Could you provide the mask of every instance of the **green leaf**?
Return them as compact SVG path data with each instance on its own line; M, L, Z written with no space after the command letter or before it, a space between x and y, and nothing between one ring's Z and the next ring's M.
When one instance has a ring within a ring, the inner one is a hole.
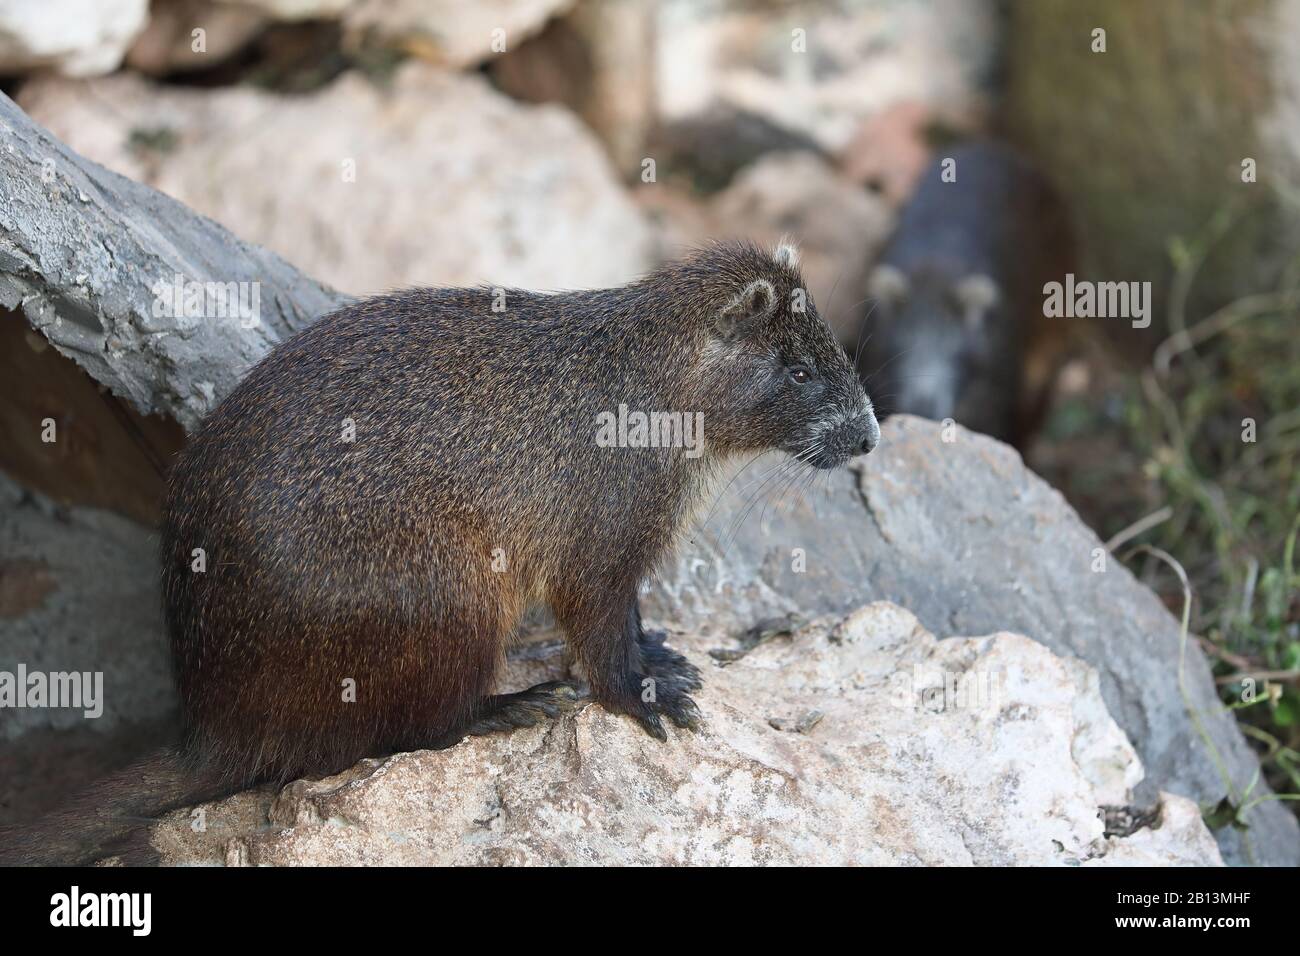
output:
M1279 726L1288 727L1295 726L1300 720L1300 702L1295 691L1287 687L1273 708L1274 721Z
M1212 808L1202 810L1202 817L1207 827L1212 830L1219 830L1229 825L1241 830L1248 829L1249 825L1239 818L1240 809L1226 796Z

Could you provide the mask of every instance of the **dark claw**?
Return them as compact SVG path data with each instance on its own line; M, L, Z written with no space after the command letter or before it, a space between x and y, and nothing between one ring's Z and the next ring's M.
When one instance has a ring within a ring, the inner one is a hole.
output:
M702 717L697 705L690 697L683 694L669 702L663 710L676 726L693 731L698 731Z
M667 742L668 738L667 733L657 713L650 711L631 715L638 721L648 734L662 742Z
M662 718L666 718L679 728L695 731L699 729L702 717L697 705L687 693L679 680L654 677L655 700L645 700L638 696L610 705L610 710L627 713L635 718L650 735L665 743L668 739ZM634 674L633 686L644 686L645 678Z

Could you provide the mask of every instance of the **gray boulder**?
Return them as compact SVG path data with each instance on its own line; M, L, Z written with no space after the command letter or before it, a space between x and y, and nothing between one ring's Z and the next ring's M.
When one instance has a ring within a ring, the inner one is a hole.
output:
M844 612L867 601L887 600L907 608L939 637L1007 630L1027 635L1061 655L1077 657L1097 669L1106 706L1137 749L1147 773L1137 799L1153 800L1157 788L1213 806L1231 791L1192 721L1179 689L1179 622L1117 558L1107 554L1103 571L1093 571L1102 544L1059 493L1027 469L1013 448L956 426L945 443L943 426L907 415L886 422L880 447L854 469L819 478L807 491L764 488L762 476L778 463L774 457L757 460L726 488L719 503L647 594L646 614L682 628L709 627L733 634L774 618ZM1258 774L1258 762L1232 718L1219 704L1204 656L1193 640L1186 649L1184 683L1190 699L1239 796ZM1269 800L1249 811L1250 830L1223 829L1216 834L1230 863L1300 864L1300 829L1284 804ZM1252 797L1269 792L1257 782Z

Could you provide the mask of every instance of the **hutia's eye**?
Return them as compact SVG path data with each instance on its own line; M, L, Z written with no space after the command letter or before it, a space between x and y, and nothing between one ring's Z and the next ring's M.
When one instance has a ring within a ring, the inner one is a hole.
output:
M793 381L798 384L804 384L812 380L813 376L811 370L804 366L794 366L789 369L789 374Z

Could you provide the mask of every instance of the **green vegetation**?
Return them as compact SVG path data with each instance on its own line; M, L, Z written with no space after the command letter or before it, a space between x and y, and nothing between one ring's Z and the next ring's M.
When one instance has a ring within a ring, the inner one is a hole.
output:
M1117 459L1141 462L1141 491L1127 496L1127 508L1115 497L1105 523L1134 522L1154 513L1153 522L1137 538L1170 553L1185 568L1192 596L1187 624L1211 659L1224 704L1236 713L1243 731L1258 747L1269 784L1287 799L1300 801L1300 577L1296 564L1297 538L1300 534L1300 258L1285 272L1277 290L1248 295L1189 325L1182 313L1198 268L1217 242L1234 228L1234 217L1224 213L1213 221L1206 238L1195 246L1176 242L1171 250L1175 271L1170 300L1169 337L1158 349L1120 405L1120 434L1127 449ZM1249 790L1206 812L1210 825L1241 824L1241 811L1259 800ZM1174 610L1183 606L1180 583L1162 574L1149 579Z
M1137 372L1117 370L1114 355L1091 357L1095 379L1085 391L1056 405L1042 440L1049 453L1037 466L1064 491L1089 522L1159 594L1174 614L1185 613L1186 640L1198 641L1211 662L1222 700L1261 755L1264 779L1300 813L1300 570L1297 566L1300 537L1300 256L1285 270L1275 288L1242 296L1211 314L1187 320L1199 269L1223 253L1241 223L1256 221L1258 209L1243 205L1217 214L1195 242L1175 241L1169 249L1173 265L1165 339ZM1209 826L1243 825L1262 797L1255 782L1236 788L1224 776L1228 797L1204 813Z
M1171 510L1171 518L1153 530L1150 540L1183 558L1197 599L1190 625L1212 657L1225 704L1236 710L1244 731L1261 746L1267 777L1278 792L1300 793L1300 582L1296 571L1295 551L1300 519L1300 268L1288 269L1278 290L1246 296L1187 327L1180 307L1210 244L1231 227L1228 217L1219 218L1201 249L1174 245L1175 277L1170 319L1173 335L1159 348L1142 378L1142 400L1131 405L1130 430Z

